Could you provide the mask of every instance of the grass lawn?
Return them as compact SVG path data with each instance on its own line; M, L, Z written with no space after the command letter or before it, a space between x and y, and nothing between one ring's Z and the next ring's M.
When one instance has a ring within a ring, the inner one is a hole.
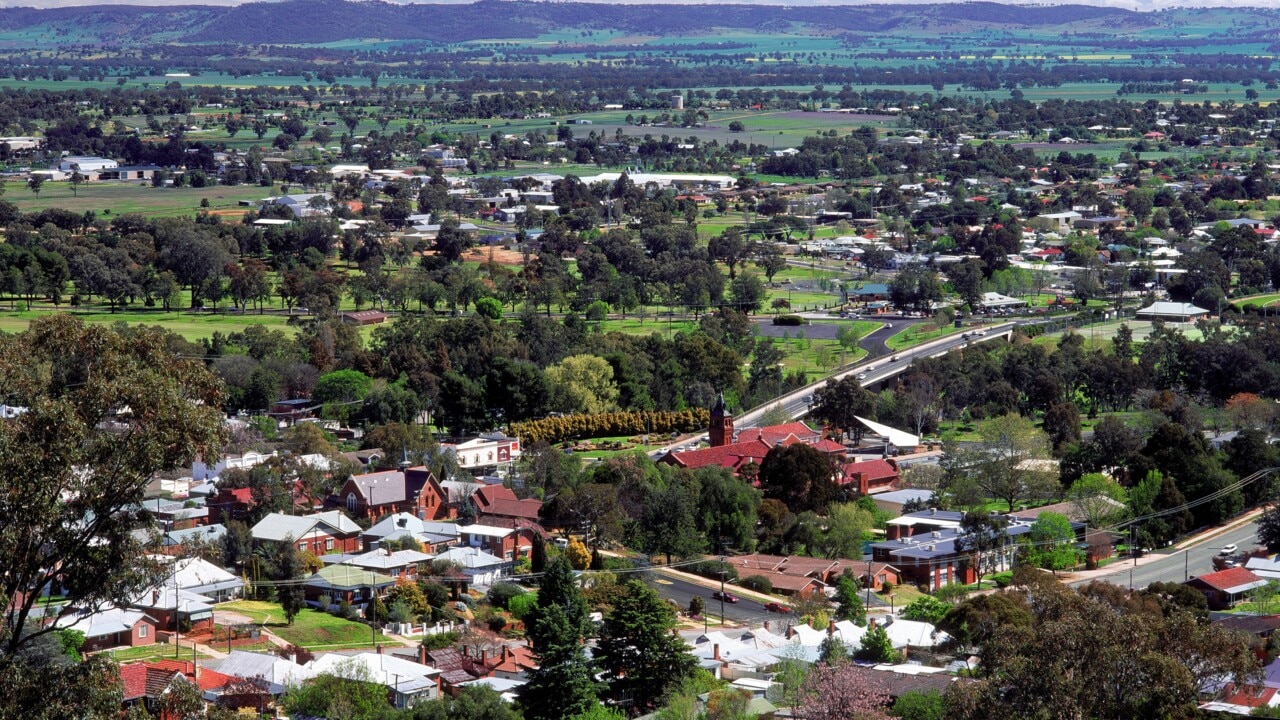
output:
M218 605L218 610L238 613L265 627L273 634L290 643L307 648L371 647L374 643L374 635L369 626L362 623L345 620L313 609L304 609L295 617L293 625L285 625L283 610L279 604L265 601L244 600Z
M669 435L656 433L651 435L649 444L635 444L631 447L620 450L593 450L574 453L575 457L597 459L603 459L622 454L629 454L637 452L648 452L662 446L668 441ZM592 438L590 442L600 443L617 442L632 445L634 436L617 436L615 437Z
M218 186L199 188L154 188L149 185L122 183L84 183L75 193L68 182L46 182L38 196L28 190L12 186L4 198L15 204L22 212L33 212L48 208L59 208L79 213L91 211L106 217L130 213L137 213L153 217L164 216L194 216L201 208L201 199L208 199L209 207L205 210L229 212L233 214L223 220L238 220L241 214L250 209L237 204L242 200L255 202L275 194L274 189L254 185Z
M180 649L176 646L167 644L153 644L144 646L127 648L107 652L116 662L130 662L155 659L172 658L183 660L192 660L192 651L188 646ZM207 659L212 656L197 652L195 655L197 659Z
M117 322L161 326L191 341L211 337L216 330L225 333L240 331L251 325L267 325L273 328L293 332L293 327L286 325L286 318L281 316L249 314L242 315L169 313L146 310L125 310L115 313L103 311L79 312L64 310L90 324L112 324ZM0 311L0 331L18 332L25 330L33 319L51 311L33 310L29 311Z
M906 328L887 339L885 344L892 350L897 351L964 331L964 328L948 327L938 327L930 323L917 323Z

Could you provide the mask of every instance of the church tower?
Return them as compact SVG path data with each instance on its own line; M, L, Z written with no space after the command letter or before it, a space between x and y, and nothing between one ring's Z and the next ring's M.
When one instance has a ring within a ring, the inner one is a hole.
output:
M734 433L733 416L727 412L722 392L710 411L709 443L711 447L724 446L733 442Z

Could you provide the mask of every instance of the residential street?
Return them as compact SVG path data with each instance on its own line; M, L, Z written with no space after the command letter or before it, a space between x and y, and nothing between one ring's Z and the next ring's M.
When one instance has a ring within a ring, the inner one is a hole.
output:
M1121 568L1096 579L1109 583L1140 588L1157 581L1182 582L1189 576L1202 575L1213 571L1212 559L1224 545L1234 544L1244 551L1256 545L1256 523L1252 522L1214 536L1187 548L1153 554L1140 560L1135 569L1132 560L1118 561L1106 569ZM1089 579L1073 581L1073 585L1085 584Z

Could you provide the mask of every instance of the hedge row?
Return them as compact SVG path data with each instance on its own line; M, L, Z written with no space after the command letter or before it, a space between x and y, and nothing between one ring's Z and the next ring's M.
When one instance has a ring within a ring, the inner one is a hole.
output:
M676 411L648 412L614 412L591 414L579 414L513 423L511 431L527 445L541 441L556 443L574 439L631 436L647 433L688 433L707 426L709 422L709 411L704 408Z

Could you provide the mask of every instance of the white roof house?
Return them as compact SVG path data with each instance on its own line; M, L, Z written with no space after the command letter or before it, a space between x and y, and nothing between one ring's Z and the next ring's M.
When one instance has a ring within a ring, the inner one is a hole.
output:
M341 512L335 510L303 516L294 516L281 513L271 513L258 522L251 530L253 537L257 540L280 541L289 541L305 539L307 535L317 530L331 534L344 534L361 533L361 528Z
M288 688L299 685L317 674L313 669L290 660L271 654L234 650L216 667L218 672L237 678L259 680L267 683L269 692L274 695L278 695Z
M74 172L79 172L83 173L96 172L107 169L113 169L119 167L119 163L111 159L94 156L68 156L61 159L58 170L69 173Z
M419 701L436 699L438 695L438 677L441 671L432 667L384 653L364 652L347 656L334 653L326 654L308 663L306 667L318 674L326 674L352 679L374 682L386 686L394 695L394 706L402 709L411 707Z
M201 558L184 558L175 560L170 582L177 588L209 597L215 601L227 600L238 595L244 586L243 579Z
M1155 302L1137 311L1136 318L1140 320L1160 320L1168 322L1192 322L1197 319L1210 315L1210 311L1190 303L1166 302Z
M128 609L117 607L109 607L96 612L86 613L73 612L60 617L54 622L55 627L76 629L84 633L87 639L109 636L121 633L129 633L139 620L148 619L154 624L154 620L140 610Z
M945 642L951 638L947 633L937 630L933 624L922 622L902 619L894 617L892 621L885 626L885 631L895 648L904 647L908 645L919 647L932 647Z

